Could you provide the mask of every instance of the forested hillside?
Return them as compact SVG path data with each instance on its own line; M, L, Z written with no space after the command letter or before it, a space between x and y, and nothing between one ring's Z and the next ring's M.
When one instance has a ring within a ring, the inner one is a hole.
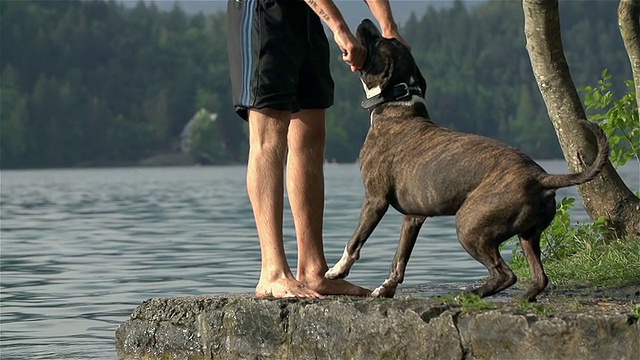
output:
M0 166L7 168L130 165L155 154L177 151L182 128L200 108L219 114L207 143L198 149L217 149L220 163L243 162L246 157L246 124L236 116L231 105L227 62L225 13L188 15L178 8L168 12L141 2L133 8L111 1L4 1L0 2L1 45ZM534 80L525 48L522 8L519 2L493 1L467 9L459 2L446 9L430 9L425 13L415 14L401 27L429 85L427 100L432 118L441 125L494 137L521 148L537 158L561 157L559 147ZM576 86L596 84L602 69L609 68L618 92L627 91L621 84L632 76L618 31L616 15L617 1L561 2L560 9L565 50ZM333 66L337 102L329 112L327 158L343 162L354 162L368 127L368 113L359 106L363 93L359 80L341 60L334 45Z

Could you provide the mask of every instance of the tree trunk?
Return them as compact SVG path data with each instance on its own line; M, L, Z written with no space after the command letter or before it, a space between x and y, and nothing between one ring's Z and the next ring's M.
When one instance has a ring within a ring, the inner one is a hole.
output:
M618 23L621 35L630 60L635 88L637 105L639 105L638 110L640 116L640 0L621 0L618 9Z
M594 135L588 130L577 124L577 119L586 119L586 115L574 84L565 58L562 44L557 0L523 0L525 23L524 28L528 51L534 74L569 168L573 172L583 171L596 158L597 148ZM608 161L601 174L591 182L578 186L578 190L587 213L594 220L604 216L611 227L615 229L619 236L624 234L632 236L640 236L640 201L625 184L611 164Z

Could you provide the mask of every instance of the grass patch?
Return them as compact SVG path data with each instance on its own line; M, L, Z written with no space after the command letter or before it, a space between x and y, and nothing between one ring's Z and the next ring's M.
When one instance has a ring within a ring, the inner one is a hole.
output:
M640 278L640 239L632 239L608 241L594 241L588 237L579 237L574 239L573 247L578 249L575 252L563 258L543 259L544 268L550 279L557 285L581 284L585 285L610 288L637 285ZM518 277L524 280L530 280L530 274L528 266L515 266L514 271Z
M606 243L597 243L593 244L583 238L575 240L584 246L583 250L571 255L563 261L552 261L545 264L548 274L559 284L579 283L604 287L619 287L637 284L640 277L640 240L614 241Z
M607 227L606 219L602 218L592 223L572 225L569 211L573 206L575 199L571 198L565 198L557 204L556 215L552 223L541 236L541 247L542 259L545 270L551 281L557 285L573 285L578 284L599 287L606 287L611 288L637 285L640 278L640 238L616 239L612 230ZM507 244L515 244L510 265L520 280L530 280L530 272L528 263L521 250L518 240L514 238L509 240Z
M535 313L539 315L542 315L550 313L553 309L552 308L548 306L544 306L540 304L528 302L528 301L524 299L517 301L517 305L521 310Z
M469 311L489 309L494 309L498 307L491 303L484 300L477 295L473 294L462 293L456 296L436 296L432 299L446 303L450 303L460 305L463 311Z
M583 305L582 304L579 300L575 299L572 303L572 309L576 311L582 309Z

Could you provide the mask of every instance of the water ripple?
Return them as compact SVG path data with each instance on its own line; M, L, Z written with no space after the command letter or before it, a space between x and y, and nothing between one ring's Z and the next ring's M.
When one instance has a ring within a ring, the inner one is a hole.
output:
M250 204L246 195L244 166L231 167L2 171L1 208L1 234L0 271L2 275L0 305L2 359L115 359L114 330L142 300L154 297L253 292L259 274L260 256ZM454 221L452 217L439 217L425 222L408 267L404 286L432 283L463 282L475 281L486 274L486 270L466 254L456 240ZM326 167L325 250L330 265L338 260L357 223L363 196L362 182L356 165L338 165ZM385 278L397 245L402 218L391 208L361 252L363 256L353 269L348 280L369 287L375 287ZM291 212L287 207L285 215L285 244L290 263L295 266L296 248ZM638 190L638 169L631 167L625 177L633 190ZM554 172L567 172L563 162L546 162L542 164ZM560 191L559 196L576 196L574 188ZM578 217L587 218L579 206L575 211Z

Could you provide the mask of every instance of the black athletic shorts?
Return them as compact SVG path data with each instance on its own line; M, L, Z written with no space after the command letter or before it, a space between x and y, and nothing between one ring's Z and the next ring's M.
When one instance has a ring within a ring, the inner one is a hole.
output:
M229 0L227 8L228 24L228 52L234 104L237 114L247 121L248 109L268 108L296 112L302 109L325 109L333 105L334 86L329 67L330 54L329 45L321 20L305 2L300 0Z

